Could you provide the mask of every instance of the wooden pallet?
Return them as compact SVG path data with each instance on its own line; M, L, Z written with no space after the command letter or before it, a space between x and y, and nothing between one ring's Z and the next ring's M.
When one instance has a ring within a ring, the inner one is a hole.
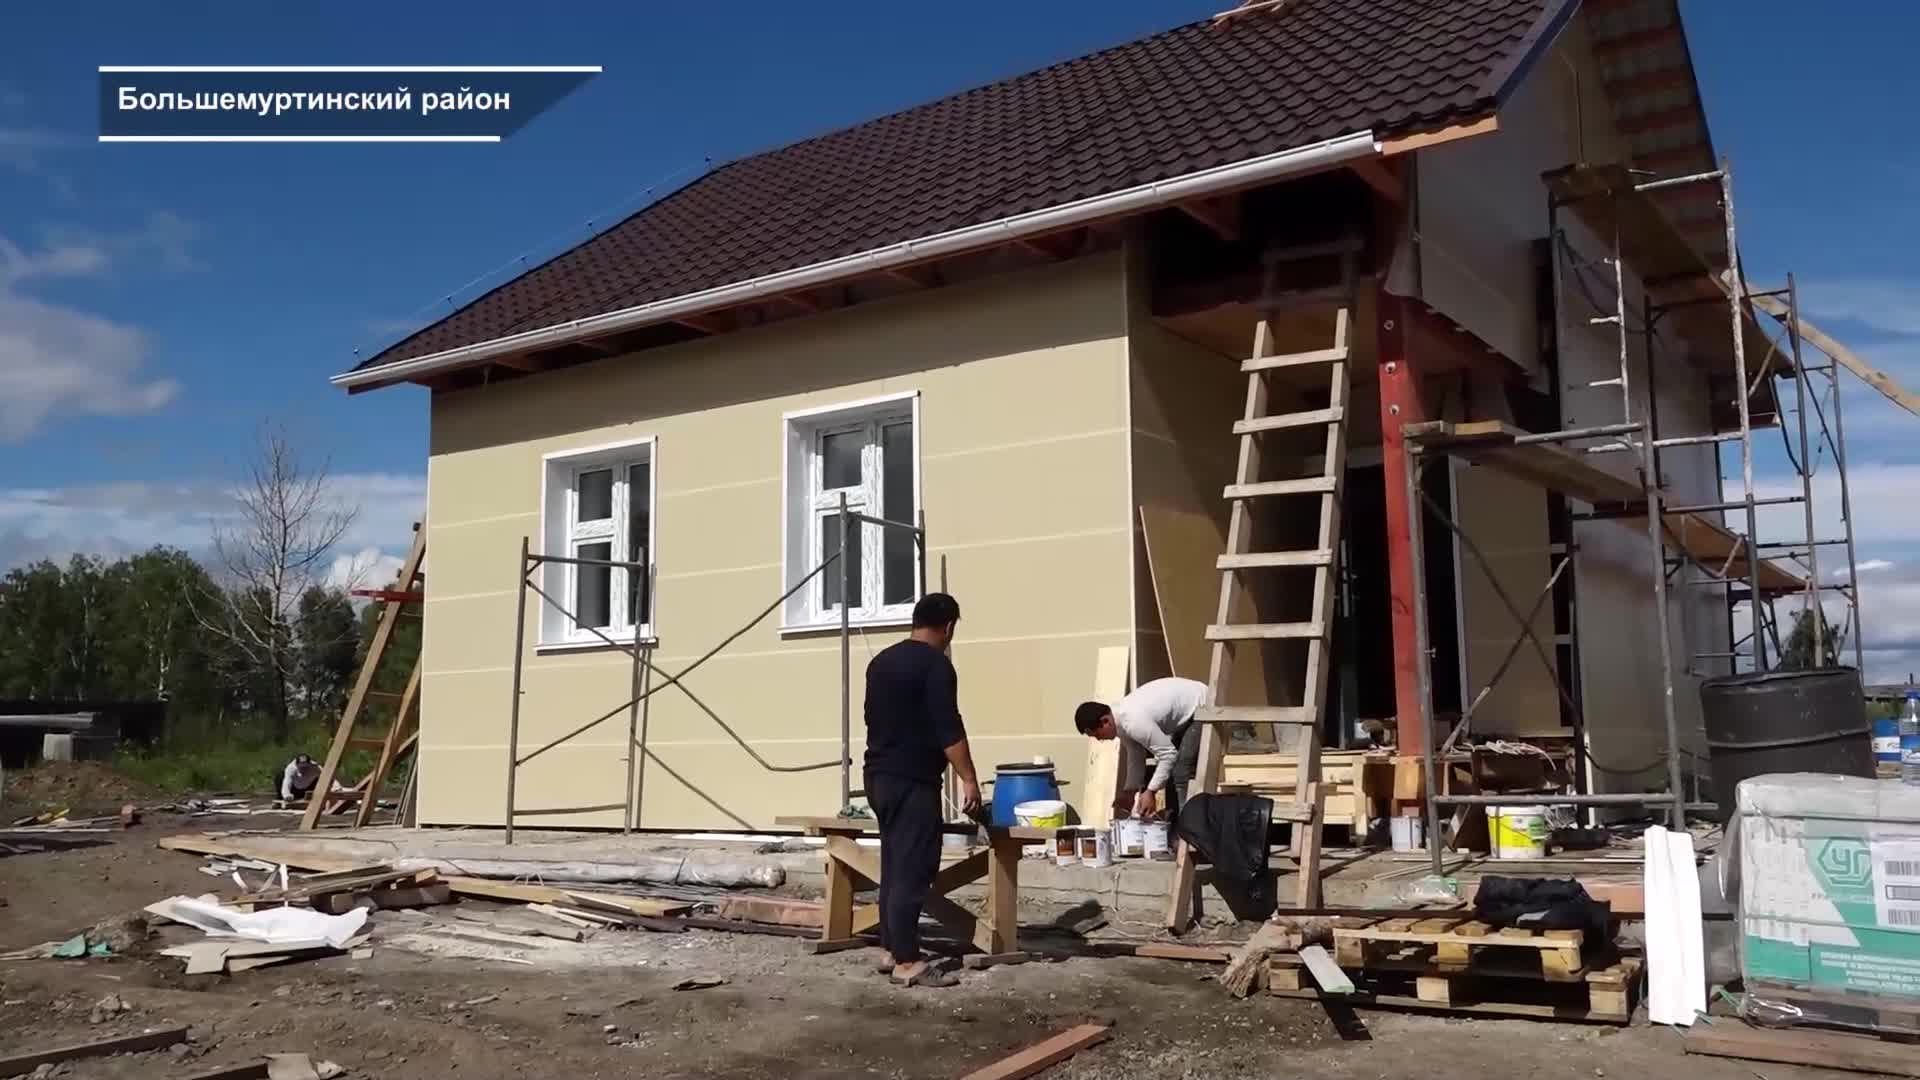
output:
M1343 968L1353 970L1423 970L1434 976L1485 974L1563 982L1579 981L1588 971L1582 952L1586 934L1579 930L1533 930L1522 928L1495 928L1478 920L1453 917L1349 920L1333 928L1335 960ZM1516 963L1528 965L1516 970L1510 966Z
M1629 1023L1638 1004L1643 963L1640 957L1623 957L1608 966L1591 970L1573 982L1476 974L1423 975L1410 972L1367 970L1349 973L1357 988L1352 995L1328 995L1328 999L1359 1006L1438 1011L1475 1015L1621 1024ZM1269 991L1276 996L1313 999L1321 997L1296 955L1272 957L1268 972Z

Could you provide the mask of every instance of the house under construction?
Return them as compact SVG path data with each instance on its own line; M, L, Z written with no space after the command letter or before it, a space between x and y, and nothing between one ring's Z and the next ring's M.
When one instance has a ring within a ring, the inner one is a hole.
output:
M1232 12L722 166L336 377L354 393L413 382L431 390L425 637L418 687L419 823L764 829L778 813L828 812L859 786L861 665L902 633L914 600L943 584L964 611L954 655L967 725L981 765L1050 756L1075 803L1099 804L1070 715L1079 700L1173 672L1213 683L1212 777L1297 758L1296 781L1341 748L1384 739L1408 757L1490 736L1538 747L1575 791L1678 812L1706 784L1697 683L1778 654L1767 600L1829 586L1853 603L1849 537L1812 534L1811 489L1762 499L1753 488L1754 432L1787 421L1800 464L1818 439L1845 469L1836 365L1805 347L1792 288L1741 273L1732 175L1711 144L1676 0L1295 0ZM1809 535L1786 547L1756 543L1756 506L1804 505ZM1297 784L1296 822L1340 819Z

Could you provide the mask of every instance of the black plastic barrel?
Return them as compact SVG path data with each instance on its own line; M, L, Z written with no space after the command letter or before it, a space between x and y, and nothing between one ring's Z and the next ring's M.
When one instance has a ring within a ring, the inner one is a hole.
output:
M1871 777L1875 774L1870 731L1858 672L1851 668L1749 673L1714 678L1701 683L1700 695L1720 820L1727 821L1735 810L1737 783L1749 777L1774 773L1812 772Z

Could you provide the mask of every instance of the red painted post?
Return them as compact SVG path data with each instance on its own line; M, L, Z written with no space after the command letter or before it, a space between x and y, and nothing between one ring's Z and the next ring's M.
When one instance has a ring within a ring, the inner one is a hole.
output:
M1418 391L1416 369L1409 352L1409 302L1381 291L1376 292L1376 334L1386 518L1386 547L1390 578L1391 626L1396 706L1397 747L1402 755L1421 754L1424 745L1418 687L1414 590L1422 585L1416 582L1405 493L1407 484L1402 425L1428 419Z

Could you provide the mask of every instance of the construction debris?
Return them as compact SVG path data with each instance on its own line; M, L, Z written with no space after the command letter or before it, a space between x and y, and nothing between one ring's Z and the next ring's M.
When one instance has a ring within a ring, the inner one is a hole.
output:
M1266 969L1268 957L1274 953L1299 950L1303 939L1293 924L1277 921L1269 921L1262 924L1250 940L1233 954L1226 967L1219 976L1219 980L1235 998L1245 998L1258 987L1259 976Z
M725 977L713 976L702 976L683 979L675 983L671 988L676 991L681 991L711 988L728 984L729 980Z

